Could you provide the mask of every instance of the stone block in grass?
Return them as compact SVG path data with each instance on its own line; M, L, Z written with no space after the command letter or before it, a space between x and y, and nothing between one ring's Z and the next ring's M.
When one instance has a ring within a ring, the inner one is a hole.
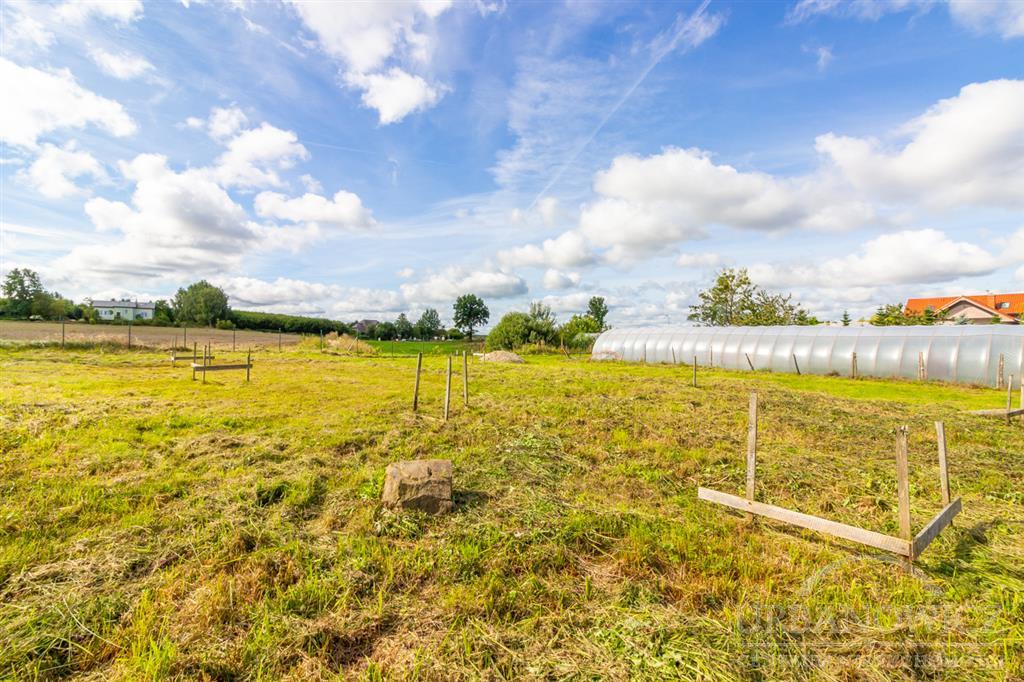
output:
M387 468L382 500L389 507L423 511L431 515L449 512L453 508L452 493L452 481L453 469L451 460L410 460L391 463Z

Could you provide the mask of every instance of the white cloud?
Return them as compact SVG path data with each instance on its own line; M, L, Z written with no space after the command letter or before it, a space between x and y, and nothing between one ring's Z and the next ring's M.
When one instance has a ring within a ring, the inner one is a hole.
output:
M224 186L252 187L279 186L283 183L275 170L291 168L297 160L307 160L309 154L294 132L280 129L264 121L259 127L243 131L229 141L225 152L217 159L213 173L218 182Z
M399 270L396 274L399 277L403 279L408 279L412 277L415 273L414 269L410 267L406 267Z
M296 223L305 222L348 229L359 229L373 226L375 222L370 211L365 208L357 195L340 189L331 200L317 194L307 193L300 197L291 199L282 194L271 192L262 192L255 197L254 206L256 213L262 217L281 219Z
M558 199L553 197L544 197L537 202L537 209L545 225L549 227L553 226L558 220L561 214Z
M34 6L23 2L12 1L3 3L1 24L2 32L2 43L6 54L18 54L37 50L45 52L53 43L56 37L43 23L29 13Z
M367 317L383 317L405 309L407 303L400 293L393 291L350 287L328 284L308 282L291 278L278 278L272 281L266 281L249 277L213 277L210 281L224 289L233 305L245 309L316 316L325 316L335 319L349 319Z
M290 0L304 25L315 34L322 49L345 64L345 83L363 90L363 104L377 110L382 124L396 123L411 113L432 107L443 95L445 87L430 84L422 77L394 65L386 69L388 62L394 60L406 65L428 66L437 42L434 32L434 20L451 6L450 0L397 0L375 3L330 3L302 0Z
M216 107L212 109L208 121L208 130L211 137L220 140L230 137L239 131L248 121L246 114L239 108L233 106L224 108Z
M450 266L439 272L430 274L416 282L402 284L400 288L403 295L411 302L422 304L426 303L449 302L466 293L474 293L485 298L504 298L525 294L528 289L524 280L515 274L498 270L471 270L461 266Z
M44 144L36 159L28 169L19 172L18 176L21 180L30 184L42 195L52 199L64 198L79 193L79 189L72 180L78 177L88 175L94 178L103 178L105 174L98 160L87 152L77 150L75 141L71 141L60 147L50 144Z
M539 267L570 268L584 266L594 262L594 255L586 240L579 231L568 231L554 238L544 240L540 246L532 244L501 251L497 255L498 260L504 267Z
M322 193L323 189L322 184L310 174L304 174L300 176L300 180L307 192L313 193L315 194Z
M92 48L89 52L91 58L105 73L121 80L129 80L142 75L154 68L152 64L143 57L126 52L116 53L108 52L100 48Z
M354 73L346 75L346 82L363 89L362 102L368 107L378 111L380 124L385 125L397 122L405 118L408 114L430 108L438 102L443 94L443 89L431 85L420 76L412 75L397 67L393 67L385 73L366 75Z
M543 284L545 288L550 290L567 289L580 284L581 277L579 273L571 272L565 272L551 268L545 271L543 278Z
M721 255L714 253L681 253L676 260L677 265L684 268L714 268L722 265L723 261Z
M924 229L904 231L882 235L866 242L858 253L826 260L819 264L794 263L779 265L758 264L749 268L752 280L762 285L772 287L786 287L795 286L837 288L862 285L868 282L872 286L918 283L935 283L966 277L990 274L1006 264L1003 259L972 243L954 240L939 230Z
M995 32L1005 39L1024 37L1024 4L1018 0L949 0L950 11L954 19L976 32L981 33Z
M135 133L138 127L120 103L97 95L79 86L69 70L44 71L31 67L22 67L4 58L0 58L0 85L4 92L4 106L0 107L0 139L12 145L35 149L39 135L66 128L82 128L88 125L95 125L118 137L124 137Z
M92 17L112 20L122 23L129 23L141 17L143 10L142 0L68 0L56 8L56 15L63 21L71 23L81 23Z
M935 207L974 205L1024 206L1024 156L1021 145L1024 134L1024 80L997 80L964 86L956 97L942 100L902 127L900 132L909 139L903 147L890 150L874 139L839 136L831 133L816 138L816 149L830 159L846 179L859 189L885 200L903 200Z

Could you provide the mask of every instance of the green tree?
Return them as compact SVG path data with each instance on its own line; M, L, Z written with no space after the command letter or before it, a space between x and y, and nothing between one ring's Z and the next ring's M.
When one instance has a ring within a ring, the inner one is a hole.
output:
M172 308L165 299L160 299L155 302L154 309L153 323L158 326L174 326L174 312Z
M720 271L712 288L699 292L700 303L691 307L689 319L706 326L802 325L815 325L821 322L792 300L792 295L772 293L754 284L745 269L727 269Z
M486 340L486 349L491 350L514 350L529 342L534 319L526 313L513 311L504 315L498 323L488 334Z
M454 304L453 308L454 312L453 318L454 326L464 332L471 342L475 330L489 320L489 311L483 300L474 294L466 294L459 297Z
M603 297L595 296L590 298L588 305L588 309L587 314L597 323L598 327L597 332L605 331L606 327L606 318L609 309Z
M844 310L841 318L842 326L850 326L851 318L847 310Z
M387 322L382 322L373 327L373 333L376 338L380 340L394 340L398 335L396 325L395 323Z
M531 302L528 315L530 320L529 329L528 342L533 343L548 343L553 342L557 339L556 324L556 317L549 306L539 302Z
M7 301L6 311L9 316L26 318L33 314L33 305L36 301L38 296L46 294L37 272L29 269L14 268L7 274L2 287L3 294Z
M412 324L404 313L400 313L394 324L397 339L408 339L413 337L414 329Z
M415 325L415 334L417 338L427 340L432 339L440 335L442 328L440 317L438 311L432 308L427 308L422 314Z
M173 300L173 311L175 321L180 324L192 323L213 326L218 319L229 319L231 313L226 292L206 281L202 280L191 285L186 289L179 289Z

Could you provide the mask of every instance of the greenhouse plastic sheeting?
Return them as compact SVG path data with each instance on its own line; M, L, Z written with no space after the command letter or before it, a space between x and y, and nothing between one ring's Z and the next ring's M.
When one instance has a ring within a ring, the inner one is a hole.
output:
M691 363L737 370L770 370L778 372L797 372L813 374L851 375L853 353L856 353L858 376L918 378L919 362L923 361L927 379L963 383L996 385L1002 355L1004 376L1012 375L1017 386L1024 368L1024 326L977 325L938 325L890 327L788 326L766 327L665 327L619 328L602 333L594 344L592 358L654 363Z

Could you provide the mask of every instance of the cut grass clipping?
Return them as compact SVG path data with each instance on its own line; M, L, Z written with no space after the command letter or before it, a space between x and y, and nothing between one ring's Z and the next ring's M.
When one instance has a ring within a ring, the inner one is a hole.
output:
M441 424L445 357L424 357L418 415L410 412L415 358L320 353L307 340L297 348L257 353L252 383L213 374L203 386L160 352L0 348L0 677L19 679L606 679L1019 679L1024 673L1024 427L963 412L1002 405L995 390L945 385L704 370L695 389L685 368L571 361L563 357L529 356L524 366L471 362L471 407L454 402L449 423ZM758 500L890 534L897 532L893 429L909 424L910 482L915 528L941 507L933 421L945 422L952 486L964 509L908 573L884 554L769 521L754 521L696 499L698 484L742 495L748 393L760 395ZM443 518L390 513L379 506L384 468L391 460L446 457L455 462L456 510ZM245 355L218 349L218 362L235 362Z

